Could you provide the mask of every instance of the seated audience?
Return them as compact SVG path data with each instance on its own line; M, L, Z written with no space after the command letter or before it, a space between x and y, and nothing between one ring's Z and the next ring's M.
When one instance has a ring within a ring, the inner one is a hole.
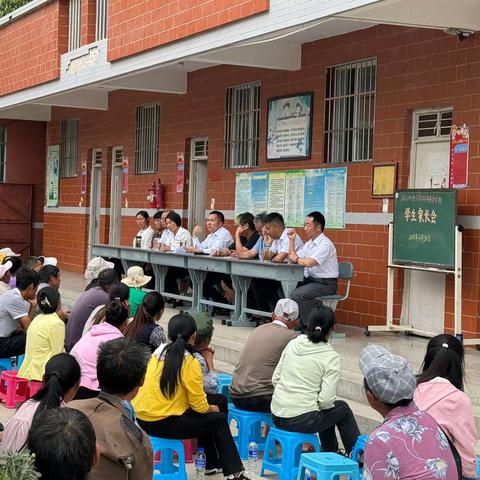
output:
M133 402L139 425L150 435L173 439L197 438L199 447L203 447L206 455L206 473L214 473L218 467L222 467L224 476L230 479L250 479L251 477L245 473L225 415L219 411L218 407L209 405L203 387L203 379L200 365L193 355L195 347L196 326L194 318L187 314L178 314L171 318L168 325L168 336L171 343L161 345L155 352L148 365L145 380Z
M109 298L108 302L104 305L100 305L93 310L85 324L82 336L86 334L90 330L93 325L96 325L104 322L107 305L114 300L119 300L129 311L129 302L130 288L126 285L122 283L118 283L113 286L109 292ZM129 317L131 316L129 312Z
M151 248L154 231L150 225L150 219L149 215L147 211L141 210L136 215L136 224L140 229L136 236L133 239L133 247L141 248L144 249Z
M38 256L39 259L42 264L42 268L45 266L57 266L58 262L57 258L56 257L52 257Z
M234 370L232 383L229 389L232 400L235 406L243 410L266 412L270 412L270 408L274 389L272 382L273 373L279 362L283 351L289 342L298 335L293 330L298 320L298 306L294 301L287 299L282 299L278 301L272 316L272 322L261 326L252 331L246 341Z
M265 260L277 263L282 263L286 261L289 253L289 244L288 231L285 227L283 216L278 213L274 212L267 215L266 220L265 229L264 250L263 255ZM279 281L272 279L257 279L253 279L251 288L254 295L256 304L261 311L272 312L276 303L281 298L281 285ZM295 249L297 250L304 244L298 235L295 239Z
M41 381L44 373L46 363L55 355L64 351L65 326L58 314L61 309L60 295L57 289L53 287L45 287L37 293L37 304L41 313L34 318L27 331L26 340L25 358L18 372L18 376L32 380Z
M124 336L134 338L150 348L151 353L162 344L166 342L166 338L163 328L157 324L164 312L165 306L165 301L161 294L157 292L149 292L144 298L132 322L125 328Z
M296 249L295 242L298 237L295 231L289 232L289 258L291 262L304 266L304 279L298 285L291 298L299 304L301 324L305 327L308 316L314 306L316 298L327 295L332 295L336 293L339 270L336 250L331 240L323 233L325 226L325 218L318 210L307 214L304 229L309 239L300 249Z
M26 268L30 269L38 273L39 273L43 265L43 264L39 257L33 256L27 256L23 262L23 267Z
M83 293L74 305L70 314L70 317L66 327L66 334L65 347L67 351L70 351L76 343L80 340L85 324L93 310L100 305L104 305L108 302L110 290L118 283L118 275L115 270L108 268L100 272L96 286L93 287Z
M132 339L119 338L100 344L97 365L97 375L101 391L96 399L73 401L70 406L85 413L94 426L100 455L88 478L92 480L122 479L137 480L151 479L153 471L153 453L149 438L137 424L135 412L130 402L136 395L144 380L147 366L151 356L147 349Z
M37 288L37 293L44 288L48 286L59 290L61 282L60 273L59 269L53 265L46 265L42 267L39 273L40 277L40 282ZM61 320L65 322L68 321L70 312L66 312L60 309L57 313ZM36 314L39 314L41 312L39 307L37 304Z
M130 288L129 302L130 306L130 315L135 316L138 308L141 304L147 292L144 290L142 288L149 283L152 277L144 274L143 268L139 266L131 266L127 271L127 276L120 281Z
M10 274L10 278L8 284L10 288L15 288L16 286L16 275L18 271L22 266L22 262L20 258L17 256L11 256L9 257L5 257L2 262L3 265L7 263L8 262L12 263L12 266L9 271Z
M11 276L11 275L10 271L13 265L11 261L6 261L4 264L0 265L0 295L11 289L10 285L9 284Z
M354 415L347 403L336 399L336 390L340 375L340 356L329 343L329 339L334 331L335 323L335 315L329 307L317 306L312 311L308 320L307 335L300 335L286 346L272 377L272 382L275 387L271 405L273 423L280 429L298 432L318 433L323 451L338 452L338 444L335 427L338 428L346 454L349 455L360 433Z
M16 282L18 286L0 295L0 358L4 358L19 355L25 353L26 337L26 332L32 320L36 306L36 291L39 281L39 277L38 273L23 267L17 271Z
M362 350L359 359L359 365L364 378L364 386L369 405L384 417L384 422L371 433L365 447L364 456L364 478L383 478L387 475L398 480L414 480L455 479L460 478L447 438L432 416L418 409L413 399L416 383L416 379L410 366L405 358L392 354L381 345L370 345Z
M0 447L0 458L8 451L19 451L26 446L28 433L34 417L37 413L46 409L50 409L65 405L74 398L78 389L81 375L80 367L76 359L70 355L65 353L60 353L50 358L46 364L43 376L44 385L33 397L22 404L15 412L13 417L6 423Z
M85 271L84 276L88 282L87 286L85 287L85 291L97 286L98 282L98 278L101 272L107 269L113 269L115 266L113 262L107 261L101 257L94 257L88 262L87 267Z
M194 315L197 331L195 342L195 349L193 355L200 363L203 379L204 390L207 396L207 402L211 405L217 405L223 414L228 414L228 401L226 397L219 393L218 377L215 369L213 360L214 354L214 350L210 346L214 330L212 317L201 312Z
M70 352L78 361L81 367L82 375L79 390L75 399L95 398L98 394L99 388L96 369L98 349L101 344L107 341L122 337L128 318L128 310L120 300L114 300L107 305L104 322L93 326L75 345Z
M86 480L87 476L98 459L99 453L96 446L96 438L94 429L91 423L83 413L77 410L69 408L58 408L42 411L33 421L28 437L28 448L35 456L35 467L40 474L42 480Z
M421 374L417 376L417 387L414 394L414 400L419 409L429 413L437 422L456 448L461 458L463 476L468 479L477 477L477 470L475 448L478 438L471 400L468 395L464 393L464 348L462 342L452 335L442 334L429 340Z

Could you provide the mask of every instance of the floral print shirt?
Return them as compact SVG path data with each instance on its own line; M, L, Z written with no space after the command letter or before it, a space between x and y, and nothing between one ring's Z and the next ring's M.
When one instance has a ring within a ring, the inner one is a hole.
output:
M457 469L447 438L434 419L427 413L419 410L413 400L408 406L394 408L385 418L384 423L371 433L365 447L363 480L378 480L382 479L401 480L432 480L436 479L457 480L458 476Z

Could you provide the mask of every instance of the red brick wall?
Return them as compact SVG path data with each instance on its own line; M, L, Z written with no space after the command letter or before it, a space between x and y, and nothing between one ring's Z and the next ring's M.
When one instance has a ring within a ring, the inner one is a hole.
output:
M112 61L177 40L248 17L252 15L267 11L269 7L269 0L185 0L181 2L177 0L144 0L133 2L126 2L122 0L110 0L108 7L108 60Z
M189 92L185 95L160 95L136 92L115 92L110 95L110 110L106 112L74 111L80 119L80 150L123 144L126 153L133 163L135 106L150 101L159 101L161 105L159 173L155 175L130 176L128 199L129 208L147 208L145 197L149 185L159 176L167 186L167 207L187 209L184 195L174 193L176 152L184 150L186 138L209 137L209 178L206 207L214 197L217 209L234 210L235 171L223 169L224 92L226 87L250 81L262 80L262 112L260 138L259 171L323 166L323 141L325 70L327 66L376 56L378 64L374 153L374 162L398 162L398 188L406 188L409 170L412 114L414 109L453 106L455 123L466 122L471 128L469 189L459 192L459 215L480 215L480 134L480 36L460 42L454 37L438 31L388 26L378 26L342 36L306 44L303 49L302 70L295 72L283 72L249 68L221 66L198 71L189 75ZM386 302L387 226L347 225L346 230L331 230L326 232L336 244L339 258L353 261L356 273L350 296L338 309L339 321L355 325L380 324L385 322ZM269 164L265 163L265 139L266 103L269 97L302 91L315 91L314 106L312 157L309 161ZM479 256L480 234L479 230L465 230L463 323L466 333L480 331L478 323L480 274ZM382 212L382 201L370 198L372 162L348 164L347 212ZM70 196L71 187L78 192L78 180L62 181L61 205L78 205L78 195ZM122 242L129 245L136 230L134 218L124 218L122 224ZM49 138L54 143L58 141L59 121L72 113L59 109L55 111ZM403 275L397 275L394 316L399 317L402 298ZM447 326L452 327L452 307L453 286L450 278L447 283ZM75 268L83 269L82 254L84 249L79 247L75 255ZM49 247L53 252L56 243L49 243Z
M60 54L66 53L68 40L68 0L56 0L35 10L0 28L0 96L56 79L60 77Z
M96 17L96 0L82 0L81 7L81 45L86 45L95 41Z

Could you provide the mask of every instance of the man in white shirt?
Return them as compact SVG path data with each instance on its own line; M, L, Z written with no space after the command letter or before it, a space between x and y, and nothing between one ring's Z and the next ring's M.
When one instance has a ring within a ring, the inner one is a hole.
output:
M219 211L211 211L207 219L206 226L209 233L203 242L197 238L203 228L199 226L195 226L192 233L193 239L193 246L186 250L193 253L197 252L212 255L213 255L225 248L233 242L233 238L229 231L223 226L225 221L223 213ZM225 299L219 291L221 287L215 287L220 285L222 278L222 274L209 272L205 280L203 288L203 296L207 299L211 298L214 302L225 303Z
M285 227L283 216L276 211L267 215L265 227L264 248L264 260L276 263L284 263L287 259L289 251L289 244L288 231ZM280 297L281 285L277 280L263 279L254 279L252 282L252 291L254 295L256 303L260 311L272 311ZM299 236L295 238L295 249L299 249L303 244Z
M323 233L325 225L325 217L318 210L307 214L304 228L309 241L298 250L294 247L297 236L295 231L289 232L289 260L304 266L304 280L298 284L291 298L298 303L300 312L300 320L305 328L310 313L315 303L315 298L328 295L336 294L339 271L336 248L330 239Z
M167 216L172 212L174 211L168 209L163 212L162 213L160 219L161 228L163 228L163 230L160 239L160 243L162 246L167 244L172 237L173 236L171 230L167 228L166 221Z

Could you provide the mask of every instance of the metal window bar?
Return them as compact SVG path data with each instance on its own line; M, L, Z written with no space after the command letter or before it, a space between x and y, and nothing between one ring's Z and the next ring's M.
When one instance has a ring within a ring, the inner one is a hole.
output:
M376 59L369 59L327 68L326 77L324 143L324 158L326 163L340 163L371 160L373 155L374 106L376 82Z
M96 0L96 41L102 40L106 38L107 28L107 10L108 6L107 4L107 0Z
M137 107L136 118L135 162L135 174L139 174L154 173L158 171L159 136L160 106L157 104L150 104Z
M5 183L6 179L6 126L0 126L0 183Z
M449 135L450 133L453 121L453 109L444 109L430 112L420 113L416 116L415 138L417 139L422 138L437 137Z
M204 160L208 159L208 139L199 139L194 141L193 146L193 159L198 160Z
M260 112L260 89L261 85L259 81L248 84L227 88L225 96L225 135L224 139L225 161L226 168L245 168L258 165L259 128Z
M113 148L112 156L112 160L114 165L120 166L122 165L123 157L123 146L118 146Z
M60 178L68 178L77 176L78 143L79 120L75 119L62 120L61 134L60 157Z
M80 47L81 33L81 0L70 0L69 5L69 30L68 47L69 51L75 50Z

